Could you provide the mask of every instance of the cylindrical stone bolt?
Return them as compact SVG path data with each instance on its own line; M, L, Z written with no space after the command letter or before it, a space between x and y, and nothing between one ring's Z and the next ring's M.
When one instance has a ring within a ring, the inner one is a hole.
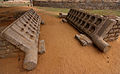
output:
M30 49L32 50L27 50L29 51L25 52L25 57L23 67L28 70L33 70L37 65L38 54L38 50L36 49Z
M111 46L101 38L96 36L95 35L92 39L95 45L103 52L107 52L109 50Z

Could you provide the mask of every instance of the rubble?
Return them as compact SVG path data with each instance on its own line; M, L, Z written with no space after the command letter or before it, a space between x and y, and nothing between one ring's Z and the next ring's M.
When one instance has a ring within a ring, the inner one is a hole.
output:
M75 37L76 38L79 40L82 46L92 45L92 40L90 38L83 34L78 34L80 35L76 34Z
M67 23L67 20L66 19L62 19L62 22Z
M120 20L118 16L115 20L117 21L117 23L113 25L113 26L105 36L104 39L105 41L110 42L118 39L118 38L120 34Z
M64 18L68 15L66 13L59 13L59 18Z
M41 24L44 25L45 24L44 20L41 20Z
M44 40L40 40L39 44L39 48L38 53L41 54L45 53L46 52L45 45L45 41Z

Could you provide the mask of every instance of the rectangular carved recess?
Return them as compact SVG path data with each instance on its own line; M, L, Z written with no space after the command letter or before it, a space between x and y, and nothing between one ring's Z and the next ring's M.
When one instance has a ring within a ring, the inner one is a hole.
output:
M4 37L9 41L15 45L23 50L24 50L35 48L35 50L38 46L38 42L40 30L40 23L41 21L40 16L38 16L36 12L32 9L28 11L23 15L15 21L2 32L2 36Z
M84 32L85 33L89 36L92 37L96 36L101 37L106 41L112 41L118 39L118 37L120 33L120 24L118 21L116 24L116 20L107 18L107 17L100 16L91 14L85 11L81 10L74 9L70 9L70 11L69 11L67 16L66 17L67 21L80 31Z
M38 47L39 43L37 42L39 42L40 26L42 20L40 16L38 15L37 14L33 9L31 9L29 10L19 18L7 27L2 31L1 36L6 39L6 40L10 42L19 48L26 53L25 54L25 55L23 67L28 70L32 70L36 67L37 63L38 55L38 49L39 49Z

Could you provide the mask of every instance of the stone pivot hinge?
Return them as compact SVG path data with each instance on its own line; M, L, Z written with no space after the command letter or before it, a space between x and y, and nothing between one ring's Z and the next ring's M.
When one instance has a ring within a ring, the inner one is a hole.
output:
M42 20L40 16L38 15L37 14L33 9L31 9L29 10L19 18L6 28L2 31L1 36L6 39L6 40L10 42L19 48L26 53L25 54L25 55L23 67L28 70L32 70L33 69L37 66L38 54L39 39L40 29L40 25Z
M109 50L110 46L106 41L110 40L110 36L109 35L113 34L113 40L116 40L118 38L120 31L120 27L119 29L114 27L119 27L120 25L118 25L118 22L114 19L110 19L106 17L95 15L93 15L82 10L70 9L70 12L69 10L68 14L65 19L66 19L68 23L69 23L78 30L83 33L84 33L90 37L93 42L101 51L105 52ZM114 32L110 32L112 31L114 30ZM117 31L117 32L115 31L116 29ZM117 35L115 34L116 32L117 34Z

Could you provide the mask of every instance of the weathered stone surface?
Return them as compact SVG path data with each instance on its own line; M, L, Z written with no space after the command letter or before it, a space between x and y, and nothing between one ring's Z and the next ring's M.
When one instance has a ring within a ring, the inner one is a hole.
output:
M75 8L88 9L120 9L120 3L118 2L99 2L95 1L91 2L81 2L67 1L37 1L37 0L33 2L34 7L35 6L48 7L53 7L57 8L55 7L60 8Z
M107 33L111 32L110 31L117 22L115 19L110 19L106 17L95 15L88 13L82 10L72 9L71 9L66 17L67 22L74 26L77 30L81 31L86 34L91 38L93 42L100 50L104 52L104 50L105 52L107 47L108 49L110 45L106 43L103 39L106 37ZM117 29L114 30L118 31Z
M67 20L66 19L62 19L62 22L67 23Z
M0 36L0 58L5 58L11 55L11 54L19 51L19 49L16 49L16 47L14 45L7 41L3 38ZM4 30L7 26L1 26L0 29L0 33Z
M45 45L45 41L44 40L40 40L39 44L39 48L38 53L41 54L45 53L46 52Z
M37 15L37 13L32 9L30 10L29 10L19 18L6 28L3 30L1 34L2 38L6 39L8 41L14 45L19 48L23 51L24 51L26 55L25 56L23 67L28 70L32 70L33 69L37 66L38 52L38 42L40 31L41 17Z
M59 13L59 18L64 18L68 15L66 13Z
M113 26L109 31L104 38L104 40L108 42L112 41L117 40L120 34L120 20L118 16L115 20L117 21L117 23L113 25Z
M41 20L41 24L44 25L45 24L44 20Z
M81 45L84 46L91 45L92 44L92 40L85 35L83 34L78 34L80 35L76 34L75 37L76 38L80 41Z

